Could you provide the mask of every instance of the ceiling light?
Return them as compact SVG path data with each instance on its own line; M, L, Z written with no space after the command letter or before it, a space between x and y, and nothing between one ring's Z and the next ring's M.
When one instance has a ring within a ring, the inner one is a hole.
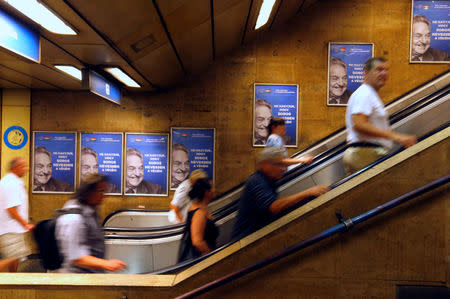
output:
M105 68L105 70L111 74L117 79L129 87L141 87L140 85L125 73L119 68L117 67L113 67L111 68Z
M56 68L69 75L81 81L82 79L82 75L81 70L73 66L67 65L54 65Z
M36 0L3 0L7 3L49 31L58 34L72 35L76 35L76 32L71 28L60 18L51 11L45 6Z
M274 5L276 1L277 0L264 0L261 7L256 23L255 28L255 30L258 29L266 24L269 18Z

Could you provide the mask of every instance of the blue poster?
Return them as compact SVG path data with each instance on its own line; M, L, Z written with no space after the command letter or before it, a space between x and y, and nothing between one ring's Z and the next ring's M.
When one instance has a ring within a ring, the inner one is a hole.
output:
M413 1L413 8L411 26L411 36L410 61L416 63L449 63L450 59L450 0L426 0L416 1Z
M81 133L81 143L79 164L80 174L80 182L82 183L87 176L92 173L99 173L107 175L109 180L108 185L105 191L106 194L122 194L122 157L123 135L122 133Z
M270 84L261 84L255 83L254 88L254 111L253 134L253 146L259 146L264 147L267 141L269 135L268 126L272 117L280 117L284 119L286 124L286 133L284 137L284 142L287 147L293 147L297 146L297 125L298 119L297 115L298 109L298 85L287 85L280 84L276 85Z
M69 193L74 192L75 181L76 139L76 132L34 132L33 159L33 163L32 170L33 174L32 187L33 193Z
M346 106L351 95L362 83L364 79L364 63L368 60L373 57L373 44L338 43L329 43L328 79L328 83L327 104L337 106Z
M180 183L187 179L190 173L196 169L203 169L207 174L210 180L214 180L214 164L215 142L215 129L211 128L171 128L171 189L176 189Z
M125 194L128 195L164 196L168 194L167 182L168 172L168 134L144 134L126 133L125 173Z

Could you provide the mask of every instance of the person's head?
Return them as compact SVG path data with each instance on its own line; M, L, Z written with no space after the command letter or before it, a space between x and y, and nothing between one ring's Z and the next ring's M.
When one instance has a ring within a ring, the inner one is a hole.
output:
M272 180L276 180L281 179L286 169L286 165L282 161L284 157L284 150L280 147L266 147L258 154L257 161L257 167L264 175Z
M268 126L269 135L273 133L278 135L280 136L284 136L286 133L286 124L284 119L279 117L275 117L271 119Z
M34 150L34 185L37 186L45 185L50 179L52 175L52 168L51 153L45 147L41 146L36 146Z
M414 15L413 19L412 32L412 56L421 56L430 48L431 36L430 22L425 16L421 15Z
M194 185L197 180L200 179L206 179L209 177L203 169L194 169L189 176L189 178L191 185Z
M126 181L127 187L132 188L136 187L142 182L144 174L143 157L141 153L137 149L133 148L127 148L127 152L126 161L127 159L126 167L127 173L126 177Z
M364 83L368 84L376 90L378 90L386 84L388 77L389 66L387 60L383 57L375 57L366 61L364 65Z
M172 148L172 180L179 183L183 181L188 178L190 165L189 162L189 150L183 144L179 143L175 143Z
M338 58L333 57L330 59L329 78L329 94L330 98L341 97L347 89L347 67L344 61Z
M80 203L91 206L97 206L101 204L104 197L104 193L107 187L108 177L105 175L97 173L92 173L86 175L85 179L76 191L75 196Z
M215 191L213 187L207 178L199 178L193 185L191 189L188 194L191 200L196 200L203 203L208 204L215 196Z
M16 157L9 161L8 166L8 172L9 172L13 173L19 177L23 177L28 170L27 161L26 163L25 159L18 157Z
M255 138L260 139L258 138L263 138L263 139L267 138L269 134L268 131L268 126L270 121L272 117L272 107L270 103L263 99L256 99L255 102Z
M97 153L92 149L88 147L83 147L81 150L81 182L85 181L85 180L89 174L98 173L98 162Z

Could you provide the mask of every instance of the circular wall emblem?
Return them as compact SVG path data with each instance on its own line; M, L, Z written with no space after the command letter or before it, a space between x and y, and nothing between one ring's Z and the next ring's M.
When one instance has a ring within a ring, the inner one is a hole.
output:
M23 148L26 144L28 140L28 135L25 129L19 126L10 126L5 132L3 138L6 145L10 148L16 150Z

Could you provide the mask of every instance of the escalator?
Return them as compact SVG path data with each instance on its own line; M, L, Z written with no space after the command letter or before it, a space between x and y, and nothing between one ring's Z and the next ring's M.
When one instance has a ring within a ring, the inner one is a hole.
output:
M123 228L112 235L106 235L107 254L109 258L118 258L126 261L129 267L127 273L147 273L171 266L176 263L177 254L182 228L169 228L150 231L149 228L143 227L139 228ZM345 148L345 141L338 142L336 136L341 135L345 137L345 132L337 132L327 139L336 143L333 147L325 148L326 140L321 141L313 146L297 154L296 156L313 153L322 150L321 154L314 154L317 158L313 165L293 167L289 170L284 178L278 182L280 197L297 192L313 186L323 184L334 185L345 177L342 161L342 155ZM413 133L421 137L441 127L447 126L450 118L450 87L447 85L439 90L399 110L391 115L391 121L393 129L402 133ZM211 204L215 219L220 231L220 236L217 242L219 246L223 246L229 242L232 228L236 214L237 200L241 188L240 186L229 192L220 200Z
M168 222L167 216L168 210L123 209L112 213L105 218L103 225L106 231L114 233L144 231L157 233L162 232L167 230L182 229L182 225L173 225ZM397 115L406 113L417 105L425 98L442 89L450 83L450 70L440 74L435 77L394 99L385 105L388 113L392 118ZM308 155L318 157L328 152L337 146L345 143L346 135L345 127L338 130L296 153L291 157L296 158ZM220 213L220 210L239 199L240 193L242 189L242 183L216 198L209 206L213 214ZM301 169L306 165L293 165L289 167L289 171Z

